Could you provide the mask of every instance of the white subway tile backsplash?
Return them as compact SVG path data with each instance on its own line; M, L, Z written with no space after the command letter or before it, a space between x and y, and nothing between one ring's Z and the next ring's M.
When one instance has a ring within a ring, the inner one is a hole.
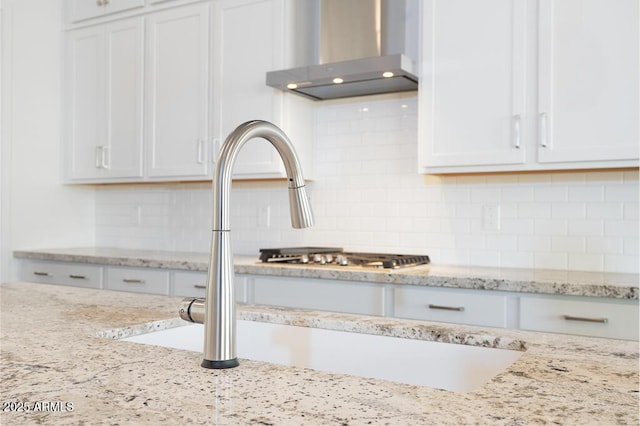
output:
M587 218L592 219L621 219L623 216L623 205L620 203L587 203Z
M602 271L604 266L604 260L603 256L589 253L568 253L568 268L574 270L597 271Z
M557 219L582 219L586 217L586 204L574 202L575 203L558 203L552 204L551 217Z
M638 172L634 170L442 176L420 175L416 172L417 140L417 98L411 94L393 97L385 96L339 101L317 106L316 116L316 143L313 161L315 179L307 185L317 224L311 229L293 230L290 226L286 185L284 181L263 181L234 182L232 192L232 243L235 253L257 255L258 249L271 246L320 245L343 247L348 250L381 251L429 254L433 263L532 268L573 269L614 272L638 272ZM208 252L211 235L211 188L209 183L113 185L97 188L96 241L98 245L132 248ZM485 206L499 207L499 230L488 230L483 227L483 210Z
M551 251L554 252L580 253L584 253L586 249L587 243L585 237L571 236L553 236L551 239Z
M572 235L577 236L577 235L590 236L600 236L604 234L604 223L602 220L584 219L576 219L568 221L568 235Z
M568 201L568 188L565 186L543 186L534 188L534 202L564 202Z

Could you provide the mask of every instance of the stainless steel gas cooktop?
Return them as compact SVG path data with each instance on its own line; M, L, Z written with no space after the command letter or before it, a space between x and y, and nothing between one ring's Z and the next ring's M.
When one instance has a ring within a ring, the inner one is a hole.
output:
M382 268L395 269L427 264L431 262L427 255L416 255L381 253L355 252L344 252L342 248L328 247L291 247L289 248L280 248L260 249L260 261L267 263L287 263L303 265L324 265L357 266L373 268Z

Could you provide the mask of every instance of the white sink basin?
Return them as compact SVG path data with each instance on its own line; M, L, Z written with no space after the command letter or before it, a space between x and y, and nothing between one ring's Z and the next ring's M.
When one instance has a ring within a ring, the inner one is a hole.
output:
M237 353L242 367L242 358L290 366L303 367L321 371L381 379L461 392L475 391L517 360L524 352L382 336L241 320L237 320ZM204 327L199 323L121 339L126 341L202 352Z

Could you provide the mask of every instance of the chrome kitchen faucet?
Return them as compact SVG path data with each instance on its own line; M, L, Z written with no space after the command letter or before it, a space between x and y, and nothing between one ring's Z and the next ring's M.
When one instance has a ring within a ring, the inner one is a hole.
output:
M180 309L181 318L193 322L204 323L204 359L201 367L219 369L239 366L236 354L236 325L233 258L230 241L230 196L233 165L240 150L246 142L254 138L264 138L272 144L279 154L284 164L288 182L291 221L294 228L304 228L312 226L314 221L312 212L306 192L305 183L297 155L291 142L281 129L269 122L256 120L241 124L229 135L222 146L216 162L213 183L213 213L211 253L205 299L185 299Z

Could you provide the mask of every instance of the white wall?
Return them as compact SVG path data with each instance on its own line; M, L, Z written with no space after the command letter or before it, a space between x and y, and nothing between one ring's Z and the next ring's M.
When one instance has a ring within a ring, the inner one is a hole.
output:
M2 229L3 264L12 264L5 259L16 249L39 248L84 245L93 245L95 241L95 188L69 187L61 184L60 115L60 93L62 46L61 17L61 0L3 0L3 18L11 23L3 28L3 41L7 47L2 64L4 81L3 90L3 158L2 203L3 220L8 221L8 229ZM3 268L2 281L10 279L14 276Z
M381 251L429 254L435 263L447 264L564 269L638 273L638 170L505 174L435 177L416 173L417 137L417 101L415 95L397 95L318 103L316 118L317 142L314 155L314 181L309 186L317 225L309 230L292 230L289 223L286 186L284 182L235 182L232 193L232 231L234 252L256 255L260 247L303 245L341 246L349 250ZM209 250L211 202L211 189L209 184L177 184L173 185L140 185L100 187L97 194L96 241L98 245L134 248L205 252ZM500 206L500 231L483 230L482 212L485 205Z

